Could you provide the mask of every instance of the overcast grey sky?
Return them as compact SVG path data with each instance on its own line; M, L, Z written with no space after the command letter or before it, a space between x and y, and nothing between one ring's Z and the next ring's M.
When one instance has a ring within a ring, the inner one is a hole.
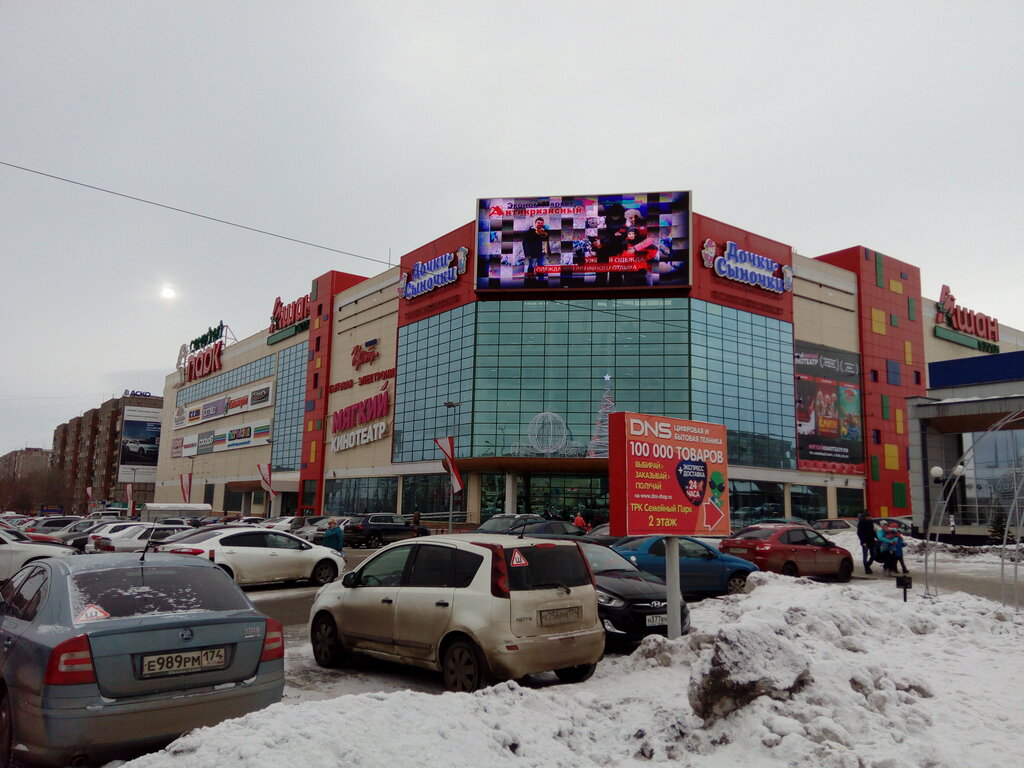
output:
M126 389L160 390L182 343L222 320L242 339L266 325L276 296L290 301L308 292L310 279L332 268L371 276L402 254L472 219L476 197L690 189L695 211L791 245L807 257L859 244L920 266L926 297L949 282L961 304L1022 329L1022 179L1024 4L1016 0L840 2L386 2L215 0L197 2L0 0L0 161L369 257L360 259L268 237L0 165L0 309L7 321L0 345L0 454L25 446L50 447L54 427Z

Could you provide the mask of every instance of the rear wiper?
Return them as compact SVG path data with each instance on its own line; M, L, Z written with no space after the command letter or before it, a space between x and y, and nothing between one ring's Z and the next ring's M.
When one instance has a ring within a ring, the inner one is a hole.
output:
M564 589L567 595L571 593L570 587L564 584L556 582L548 582L546 583L536 584L532 585L533 589L556 588Z

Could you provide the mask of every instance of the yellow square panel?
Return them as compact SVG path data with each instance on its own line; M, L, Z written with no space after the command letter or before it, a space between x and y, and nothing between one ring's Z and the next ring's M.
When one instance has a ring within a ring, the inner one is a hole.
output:
M886 313L879 309L871 309L871 315L872 331L877 334L886 335Z
M908 340L904 340L904 349L905 363L908 365L913 365L912 343Z
M899 453L899 446L892 444L884 444L884 461L885 469L890 470L900 470Z
M889 515L889 509L887 506L883 506L881 507L880 508L880 517L888 517Z
M320 316L317 316L314 320L314 322L313 329L316 330L320 328L321 320Z
M895 409L895 420L896 430L897 434L904 434L904 417L903 410L899 409Z
M894 279L890 279L889 284L889 289L893 292L899 294L903 294L903 286L901 282Z
M311 419L307 421L307 432L312 432L314 428L314 421Z
M309 459L309 463L316 463L316 449L317 445L316 442L311 442L310 445Z
M316 368L319 369L321 368L323 358L321 357L317 357L316 360Z

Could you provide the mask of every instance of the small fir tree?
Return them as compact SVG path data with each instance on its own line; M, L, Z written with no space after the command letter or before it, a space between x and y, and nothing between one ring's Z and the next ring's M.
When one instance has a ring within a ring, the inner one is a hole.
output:
M1015 534L1011 531L1007 533L1006 529L1007 525L1007 516L1004 511L999 510L991 517L987 544L999 546L1003 544L1005 535L1007 544L1016 544L1016 539Z

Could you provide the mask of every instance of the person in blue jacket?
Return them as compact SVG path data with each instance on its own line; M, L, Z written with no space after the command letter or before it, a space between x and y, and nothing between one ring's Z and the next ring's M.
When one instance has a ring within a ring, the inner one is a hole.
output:
M886 576L893 576L897 574L895 551L896 537L891 536L890 531L884 526L878 528L877 534L878 544L878 553L875 560L882 562L884 571Z
M340 554L344 555L343 548L344 536L342 528L338 525L336 520L332 518L328 521L323 540L323 545L335 550Z

